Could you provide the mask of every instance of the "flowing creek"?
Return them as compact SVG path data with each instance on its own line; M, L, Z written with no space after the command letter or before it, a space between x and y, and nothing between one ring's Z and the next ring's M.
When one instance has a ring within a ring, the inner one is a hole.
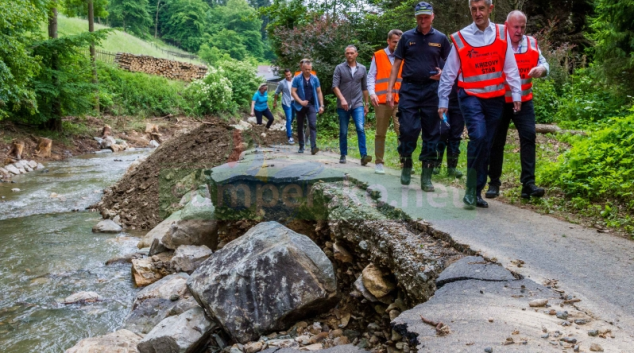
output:
M117 181L133 161L148 154L148 149L130 152L86 155L59 162L48 163L45 171L37 171L14 178L15 183L0 183L0 347L2 352L63 352L82 338L104 334L116 330L127 314L137 290L131 280L129 263L105 267L104 263L110 258L136 251L137 236L143 234L128 232L116 235L92 233L91 229L101 219L100 214L86 211L86 207L99 201L103 189ZM103 297L104 301L83 306L62 304L65 297L80 291L94 291ZM19 188L20 192L12 192L13 188Z

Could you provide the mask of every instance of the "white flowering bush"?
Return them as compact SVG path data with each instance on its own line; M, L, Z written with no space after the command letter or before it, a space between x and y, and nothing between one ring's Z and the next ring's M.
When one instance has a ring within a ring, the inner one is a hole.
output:
M224 70L220 68L209 67L207 74L201 79L191 82L186 88L184 92L184 97L188 103L188 114L201 116L224 112L234 112L236 108L236 104L233 99L232 83L226 76Z

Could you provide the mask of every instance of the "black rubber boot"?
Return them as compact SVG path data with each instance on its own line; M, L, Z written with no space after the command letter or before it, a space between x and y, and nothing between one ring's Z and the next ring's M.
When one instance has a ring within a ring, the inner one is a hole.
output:
M525 199L529 199L530 197L534 197L538 198L543 196L545 194L545 190L542 188L538 187L534 184L531 184L533 183L523 186L521 193L521 197Z
M412 169L413 169L412 159L407 157L403 157L403 167L401 173L401 184L404 185L409 185L411 180Z
M499 186L497 185L489 184L489 185L487 192L486 190L485 197L490 199L495 198L499 196Z
M451 177L452 176L456 178L460 178L464 175L461 171L457 170L458 158L458 156L448 156L447 163L447 175Z
M477 193L475 188L467 188L466 191L463 201L465 205L465 209L467 209L472 210L476 208L477 202Z
M426 192L434 192L435 190L431 180L432 178L434 162L423 162L421 178L421 189Z

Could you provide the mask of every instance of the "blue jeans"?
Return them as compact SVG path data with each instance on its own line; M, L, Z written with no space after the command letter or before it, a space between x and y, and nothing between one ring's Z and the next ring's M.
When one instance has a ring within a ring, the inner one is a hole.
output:
M287 138L291 139L292 135L292 123L295 118L295 110L290 106L282 105L283 110L285 114L286 120L286 128Z
M467 188L475 188L479 196L486 183L491 146L503 113L505 102L504 96L495 98L484 99L468 95L463 89L459 89L458 95L460 106L469 135L469 140L467 150Z
M366 144L366 140L364 128L364 107L362 106L347 111L338 107L337 112L339 116L340 130L339 136L340 142L340 151L343 156L347 155L347 141L348 127L351 116L353 119L357 133L359 149L361 156L363 157L367 155Z

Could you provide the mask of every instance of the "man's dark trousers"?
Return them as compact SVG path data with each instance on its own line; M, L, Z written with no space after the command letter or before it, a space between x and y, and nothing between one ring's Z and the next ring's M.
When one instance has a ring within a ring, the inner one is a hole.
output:
M490 179L489 184L499 186L501 185L500 178L502 173L504 150L507 135L510 122L513 122L518 131L520 140L520 155L522 168L520 181L524 186L535 183L535 154L536 144L535 117L533 101L529 101L522 103L522 109L516 114L514 114L512 103L505 103L503 116L499 124L491 147L489 168L488 173Z
M403 82L399 92L399 109L398 114L400 126L400 134L399 138L400 144L398 148L399 154L405 158L410 158L416 148L418 139L422 132L422 138L423 142L419 160L423 162L424 167L431 168L434 166L438 158L437 148L440 138L440 120L438 116L438 81L432 81L427 83L419 84L420 83Z
M298 140L299 146L303 148L305 144L305 136L300 132L304 132L304 123L308 124L308 131L305 135L309 135L310 144L312 149L316 148L316 117L317 113L313 105L309 104L297 112L298 136Z
M448 119L449 128L443 123L440 124L441 127L440 140L438 144L438 167L441 163L446 148L447 150L447 156L448 166L450 160L453 159L458 160L460 153L460 143L462 138L462 134L464 130L464 120L457 100L455 106L450 100L450 105L446 114Z
M475 188L478 196L486 184L490 149L492 142L503 113L505 102L505 97L501 97L486 99L471 96L465 93L464 89L460 89L458 95L461 110L465 121L469 136L469 141L467 149L467 188Z

